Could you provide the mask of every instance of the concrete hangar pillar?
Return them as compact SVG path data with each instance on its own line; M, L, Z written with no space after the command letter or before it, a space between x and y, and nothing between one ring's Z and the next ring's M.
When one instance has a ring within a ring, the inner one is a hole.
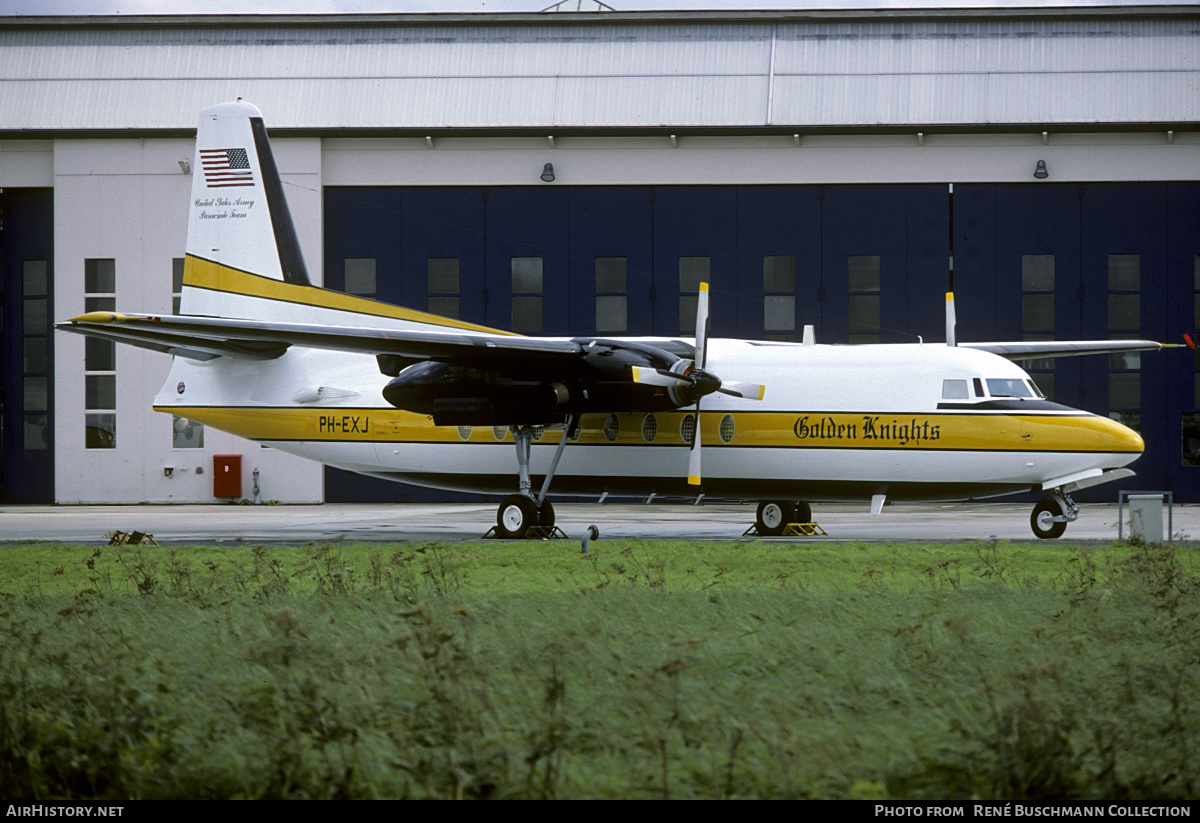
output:
M1 29L109 68L92 76L119 76L122 60L162 53L168 41L190 70L165 62L129 81L109 109L88 104L96 83L65 81L34 61L26 79L68 89L57 116L13 103L0 122L5 150L33 134L54 139L54 288L64 307L113 295L88 291L87 268L116 266L119 304L129 292L167 305L166 272L183 244L148 226L166 224L175 140L186 144L199 108L241 94L262 108L277 146L296 145L296 182L287 188L310 262L328 286L529 334L689 334L697 282L713 283L715 334L789 340L811 323L823 342L942 340L941 294L952 281L959 298L960 338L1149 336L1170 340L1191 327L1196 284L1198 156L1194 9L1164 6L1117 9L621 14L315 16L304 20L197 18L160 28L145 20L111 18L107 45L84 44L76 26L13 24ZM57 500L108 499L211 500L207 479L193 471L240 444L205 431L203 448L187 452L180 441L200 433L147 410L165 367L152 355L109 369L78 340L52 346L48 417ZM1046 393L1141 427L1148 445L1136 482L1199 497L1200 428L1193 363L1156 357L1034 364ZM280 465L293 483L272 497L288 500L445 499L449 495ZM130 188L121 202L140 204L119 227L112 198L92 180L99 172ZM106 485L112 456L95 448L112 413L124 481ZM166 466L193 464L188 477L164 478ZM135 229L137 249L108 248Z

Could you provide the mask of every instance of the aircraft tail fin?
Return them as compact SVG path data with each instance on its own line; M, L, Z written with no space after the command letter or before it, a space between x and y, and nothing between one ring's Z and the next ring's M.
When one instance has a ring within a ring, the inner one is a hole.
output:
M451 330L496 331L491 329L314 286L310 280L260 110L240 99L206 108L200 114L197 133L180 313L184 315L292 323L322 323L337 326Z
M232 282L252 277L303 287L311 285L260 110L241 99L207 108L200 113L194 159L181 311L187 314L222 314L226 302L218 298Z

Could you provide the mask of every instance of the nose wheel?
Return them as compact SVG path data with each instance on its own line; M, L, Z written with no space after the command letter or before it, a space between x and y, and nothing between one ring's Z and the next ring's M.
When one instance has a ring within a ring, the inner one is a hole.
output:
M1068 523L1078 519L1078 508L1069 495L1053 492L1035 506L1031 515L1031 529L1038 539L1056 539L1062 536Z

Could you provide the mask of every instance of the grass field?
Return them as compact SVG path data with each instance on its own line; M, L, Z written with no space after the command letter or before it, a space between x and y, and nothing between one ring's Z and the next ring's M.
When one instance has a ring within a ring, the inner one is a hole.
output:
M1200 790L1195 758L1200 746L1200 556L1196 549L1121 544L1083 548L1052 544L895 544L598 542L587 557L566 542L163 548L159 547L0 546L0 795L11 799L181 797L852 798L1194 798Z

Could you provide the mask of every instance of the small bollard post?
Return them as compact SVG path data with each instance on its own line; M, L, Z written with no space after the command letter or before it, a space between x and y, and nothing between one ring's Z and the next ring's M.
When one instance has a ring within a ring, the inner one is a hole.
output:
M599 528L595 525L590 525L585 532L582 540L581 553L586 555L589 551L589 544L591 540L599 539Z

